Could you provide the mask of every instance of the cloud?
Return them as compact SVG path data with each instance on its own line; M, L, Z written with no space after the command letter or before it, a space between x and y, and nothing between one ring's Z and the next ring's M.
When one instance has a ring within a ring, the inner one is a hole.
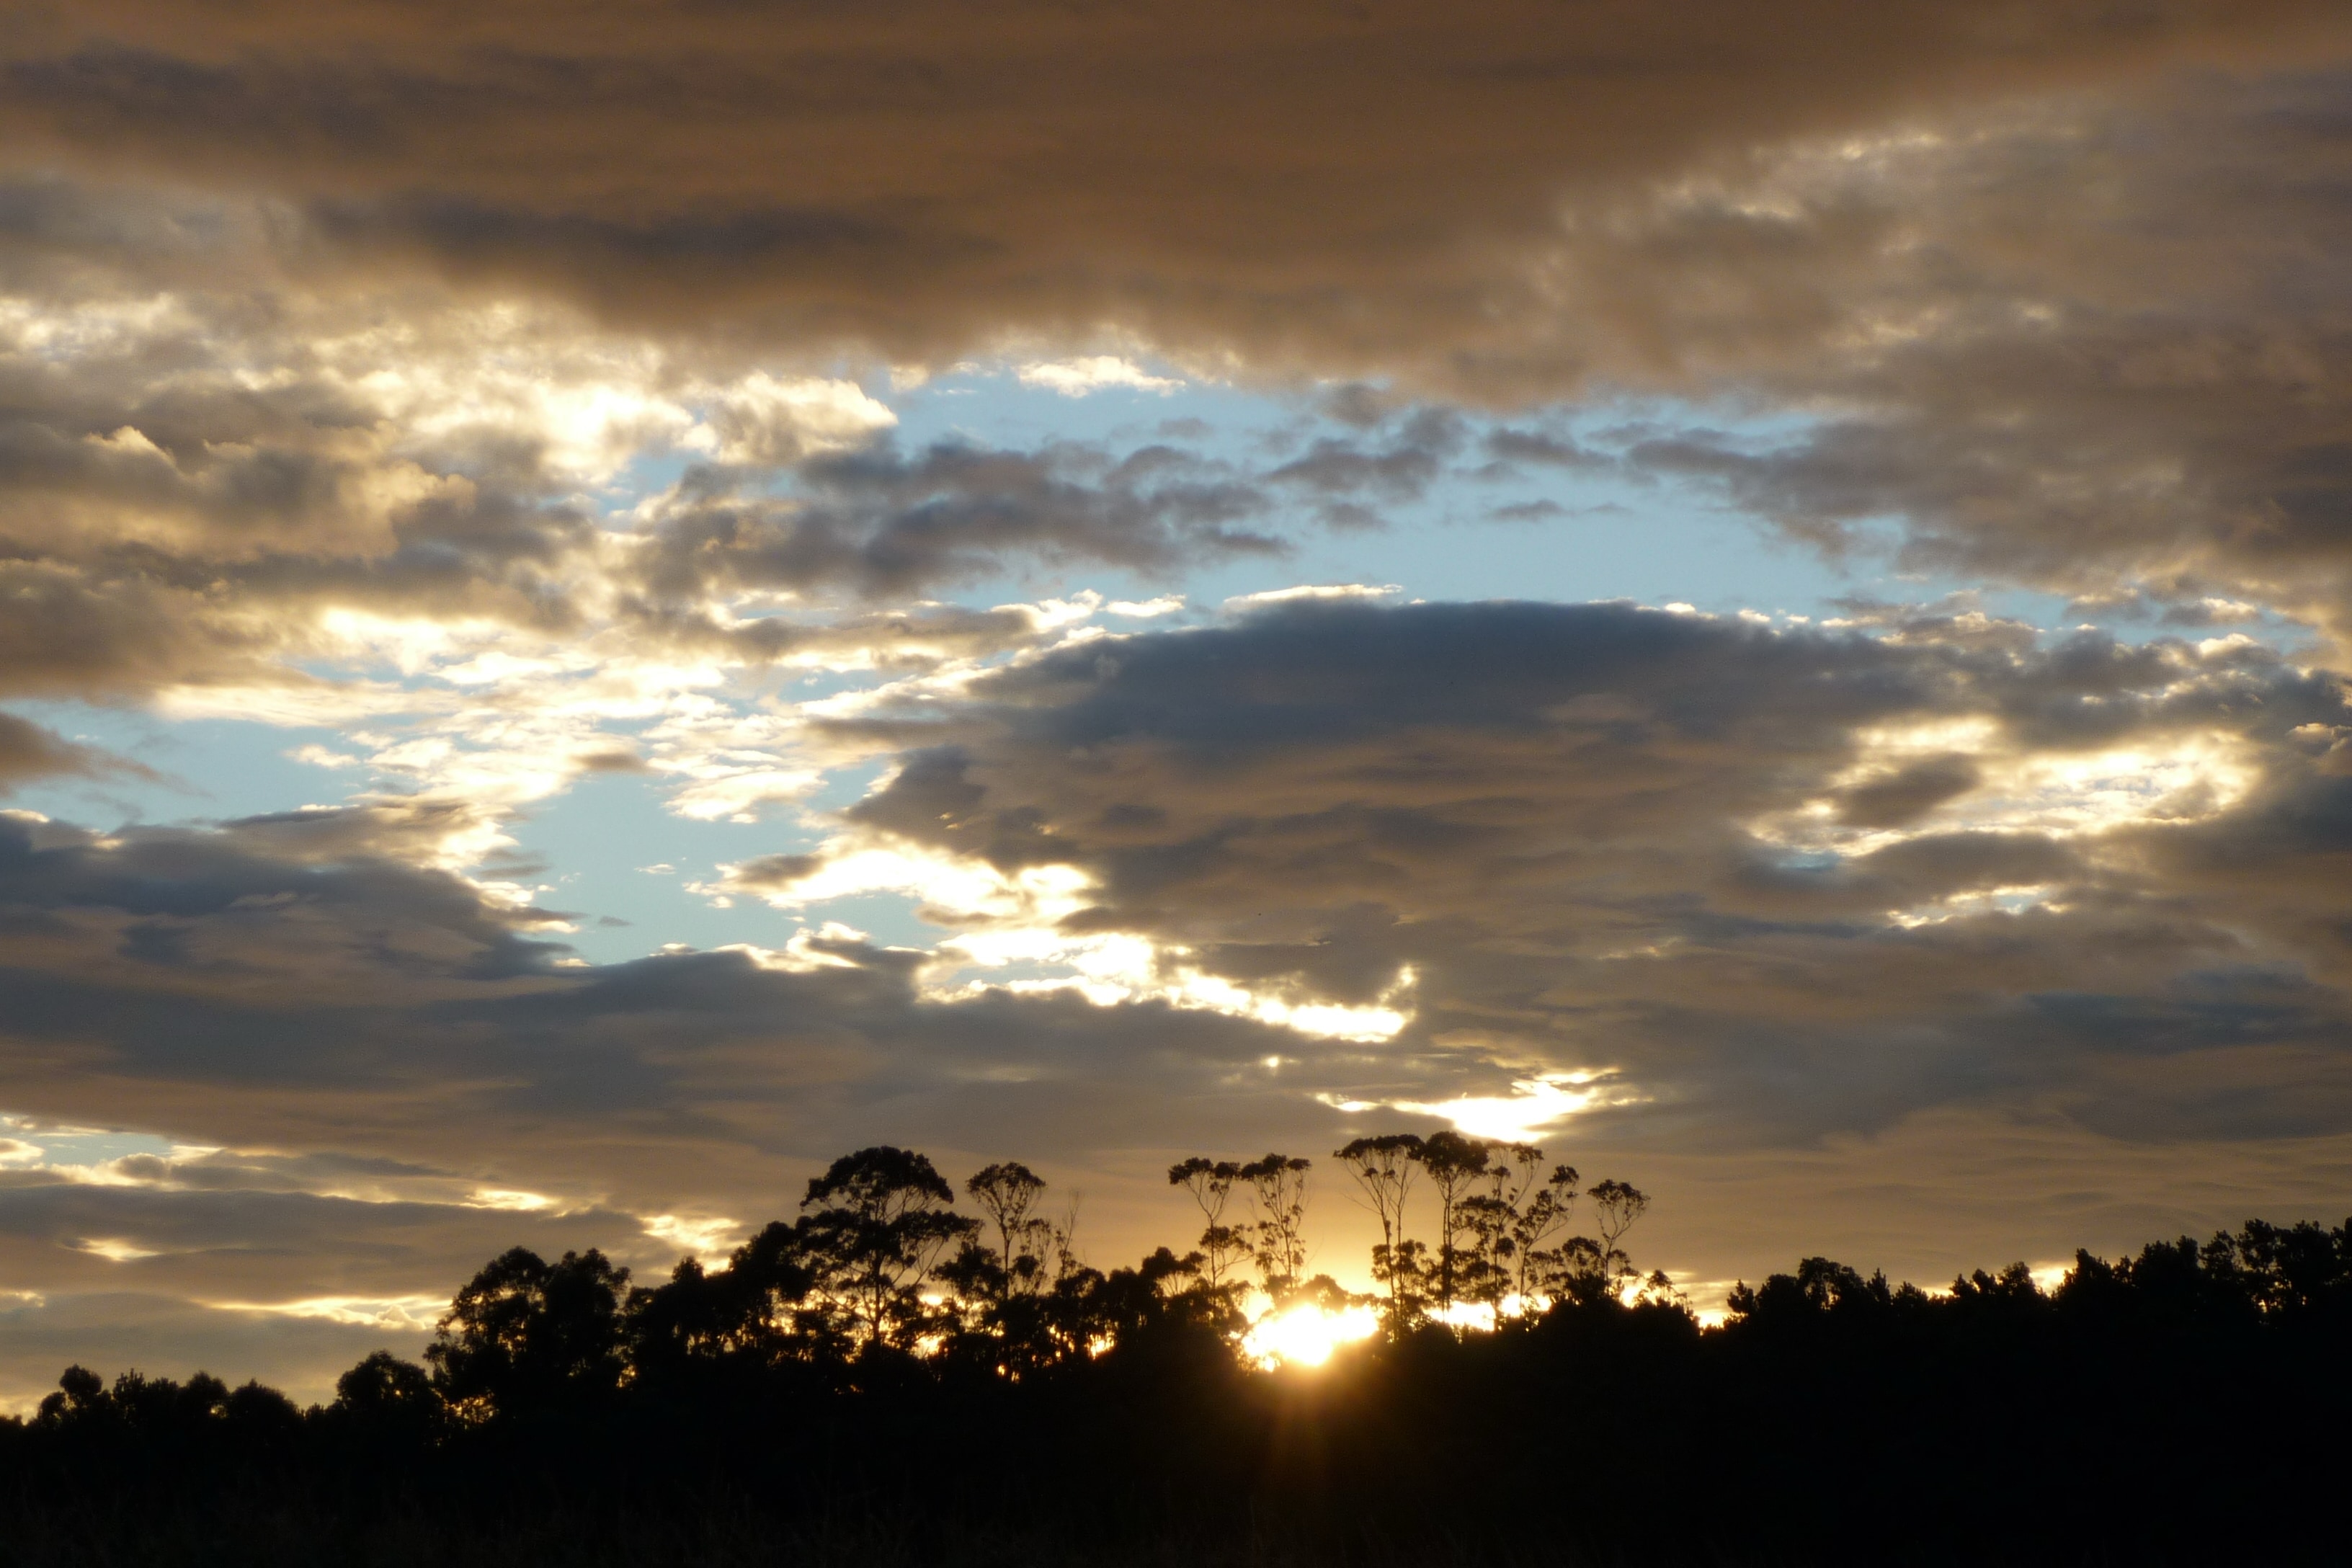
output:
M140 772L133 765L68 741L44 727L0 710L0 794L28 779L62 773L88 775L128 768Z
M2320 908L2280 892L2296 863L2331 864L2340 685L2253 647L1998 638L1967 617L1916 617L1896 637L1784 630L1622 606L1371 605L1298 600L1219 628L1099 640L980 678L935 741L844 816L835 844L774 872L795 888L871 859L929 868L907 886L1055 877L1056 907L940 896L975 952L987 936L1087 969L1088 946L1125 938L1250 992L1370 1006L1411 969L1412 1021L1398 1043L1451 1051L1491 1074L1619 1068L1661 1123L1718 1122L1738 1138L1873 1127L1932 1103L2081 1080L2140 1033L2181 1051L2332 1038L2343 1026L2344 947ZM2253 833L2270 847L2239 854L2241 897L2193 895L2160 869Z
M1358 441L1326 437L1316 440L1306 453L1270 470L1266 482L1323 496L1323 521L1333 527L1370 526L1380 521L1366 501L1411 502L1421 499L1464 443L1463 419L1447 409L1420 409L1384 445L1369 450Z
M689 431L684 445L707 447L720 463L769 467L787 464L815 453L860 446L898 422L893 412L849 383L819 379L782 382L763 372L754 372L734 386L719 390L702 425ZM707 442L695 439L708 432Z
M1102 342L1134 342L1221 378L1325 386L1327 412L1363 426L1276 464L1271 493L1314 499L1328 523L1360 526L1431 482L1444 445L1376 429L1432 395L1496 407L1630 391L1709 399L1774 418L1772 438L1681 431L1616 444L1517 424L1485 442L1496 464L1694 478L1825 550L1872 551L1897 531L1904 563L2194 614L2269 605L2339 630L2347 587L2336 543L2341 218L2343 24L2330 6L2179 7L2125 25L2101 8L1934 6L1819 26L1727 7L1547 16L1536 53L1518 8L1210 26L1139 13L1110 35L1057 15L980 47L946 15L871 32L807 18L698 21L574 38L505 18L429 37L365 7L331 7L299 31L165 17L131 4L18 30L1 66L25 169L0 201L0 262L26 314L0 405L34 411L0 433L14 529L106 546L41 545L8 592L95 628L104 679L252 667L288 640L287 616L246 615L194 593L191 538L290 609L333 595L549 626L593 607L575 497L650 443L681 443L730 468L844 453L888 426L888 411L818 366L932 362L1025 343L1035 384L1140 384ZM716 479L674 497L669 526L756 578L892 593L985 572L988 551L1159 569L1265 537L1213 495L1159 495L1151 526L1044 506L1037 478L950 479L937 458L897 458L923 518L889 511L876 475L802 505ZM1171 140L1152 131L1216 79L1221 130ZM27 642L19 689L55 694L78 675ZM163 352L195 345L217 363L192 375ZM181 570L130 567L163 544Z
M1735 502L1831 551L1873 551L1891 523L1903 565L2044 586L2102 605L2141 600L2191 625L2275 606L2343 632L2350 578L2334 522L2346 502L2340 437L2346 292L2330 259L2347 242L2339 189L2348 159L2341 73L2186 77L2110 100L2058 99L1975 120L1929 120L1913 136L1783 148L1627 218L1657 259L1655 310L1661 341L1688 362L1720 353L1720 333L1782 342L1721 368L1751 396L1808 414L1770 437L1662 434L1625 453L1635 467L1715 482ZM1712 302L1712 325L1677 304L1670 289Z
M321 295L195 217L187 244L243 286L197 289L80 271L60 279L0 257L0 590L11 610L0 626L0 693L46 697L149 697L163 688L327 702L339 684L315 668L380 657L410 674L439 654L503 636L574 641L630 607L616 603L615 486L638 459L673 456L710 460L740 481L870 441L896 417L852 384L817 376L786 378L685 345L601 332L562 308L523 300L485 304L426 291L388 299ZM112 234L141 205L124 196L64 226Z
M1983 776L1974 763L1963 755L1943 755L1909 763L1894 772L1859 784L1847 791L1839 811L1840 820L1846 825L1867 827L1902 827L1915 822L1945 803L1969 793L1980 784Z
M1152 444L1121 455L1075 443L1024 453L941 442L909 455L880 442L862 449L804 463L787 496L745 490L719 474L693 474L650 508L649 542L635 565L649 595L663 601L712 594L841 589L870 595L904 595L998 574L1020 557L1050 565L1086 563L1160 572L1194 560L1283 553L1286 545L1251 524L1265 517L1269 503L1247 478L1171 447Z
M1023 385L1044 387L1066 396L1080 397L1099 390L1114 387L1166 394L1184 384L1180 380L1151 375L1127 359L1111 355L1092 355L1060 361L1040 362L1021 365L1016 374Z
M1447 360L1489 379L1575 353L1522 330L1560 296L1542 263L1565 197L1675 177L1711 155L1807 135L1837 138L1921 109L2105 86L2171 62L2302 58L2340 44L2319 4L2188 5L2120 20L2108 8L1931 5L1856 17L1847 6L1600 6L1570 16L1517 2L1286 17L1160 5L1126 13L1118 26L1042 5L985 26L950 5L926 5L881 27L814 15L615 18L591 31L552 28L530 10L422 24L373 5L204 18L132 0L26 21L1 56L7 140L26 163L268 195L314 268L343 264L378 276L410 264L589 302L617 316L696 323L719 314L794 339L852 337L905 362L954 356L1011 327L1052 333L1111 319L1156 342L1223 343L1339 361ZM1195 113L1213 82L1219 112Z

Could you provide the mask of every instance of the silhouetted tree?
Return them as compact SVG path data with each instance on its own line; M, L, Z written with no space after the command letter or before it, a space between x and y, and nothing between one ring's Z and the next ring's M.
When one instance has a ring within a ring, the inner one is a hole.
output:
M1647 1194L1625 1183L1605 1179L1591 1188L1588 1195L1595 1212L1597 1237L1597 1267L1606 1288L1613 1290L1634 1272L1630 1259L1620 1245L1623 1237L1644 1214L1651 1202Z
M1201 1252L1180 1256L1162 1247L1145 1258L1136 1268L1115 1269L1096 1283L1087 1306L1092 1330L1110 1348L1138 1344L1156 1335L1189 1331L1226 1341L1235 1339L1247 1325L1232 1300L1232 1288L1209 1281Z
M1456 1193L1455 1301L1491 1300L1490 1266L1533 1283L1545 1256L1574 1259L1576 1289L1507 1333L1402 1334L1318 1381L1258 1380L1233 1352L1235 1287L1209 1280L1205 1254L1160 1250L1107 1275L1076 1265L1032 1172L992 1165L967 1186L991 1226L961 1220L919 1155L866 1150L812 1184L814 1213L765 1228L714 1269L688 1258L614 1321L625 1276L593 1253L549 1264L520 1249L495 1259L458 1295L425 1369L378 1352L344 1374L331 1409L305 1413L268 1387L69 1369L28 1424L0 1418L0 1552L12 1562L340 1561L380 1530L415 1557L491 1532L511 1561L595 1561L658 1552L717 1564L770 1556L773 1535L827 1520L937 1532L926 1554L953 1561L969 1542L1006 1560L1125 1561L1119 1542L1181 1541L1205 1563L1236 1542L1289 1541L1301 1559L1428 1560L1433 1551L1585 1563L1508 1500L1544 1495L1565 1475L1612 1507L1671 1516L1692 1552L1794 1561L1843 1530L1899 1556L1943 1561L1952 1534L2015 1530L2059 1561L2224 1561L2256 1523L2266 1559L2324 1562L2342 1555L2325 1500L2341 1481L2352 1228L2261 1224L2106 1260L2084 1251L2053 1290L2023 1264L1965 1273L1936 1296L1818 1256L1731 1292L1727 1324L1704 1333L1661 1273L1636 1283L1622 1242L1647 1200L1622 1182L1596 1188L1598 1236L1556 1244L1577 1180L1529 1145L1491 1144ZM1339 1152L1385 1218L1381 1257L1411 1258L1402 1203L1429 1144L1400 1135ZM1598 1440L1559 1410L1631 1408L1648 1398L1726 1439L1675 1453ZM953 1242L973 1284L931 1353L921 1252ZM1327 1277L1297 1280L1299 1247L1261 1218L1252 1231L1291 1300L1338 1310L1357 1300ZM1305 1163L1270 1155L1234 1174L1276 1217ZM952 1222L839 1248L834 1239L913 1215ZM40 1555L15 1526L30 1508L72 1552ZM139 1535L159 1501L194 1549ZM875 1319L858 1307L883 1243L892 1250ZM923 1458L928 1450L976 1457L968 1486ZM704 1551L690 1521L725 1519L735 1544ZM1008 1476L1059 1479L1052 1501ZM858 1345L918 1351L842 1362Z
M1386 1327L1391 1337L1402 1334L1422 1315L1424 1276L1421 1245L1407 1238L1403 1231L1405 1206L1417 1170L1423 1142L1416 1135L1406 1133L1359 1138L1334 1152L1333 1158L1341 1163L1364 1194L1381 1222L1381 1240L1372 1248L1372 1273L1376 1283L1387 1290Z
M1493 1217L1467 1201L1477 1196L1475 1184L1487 1173L1491 1144L1448 1129L1423 1140L1417 1158L1435 1191L1439 1207L1437 1242L1431 1287L1439 1314L1448 1319L1465 1285L1477 1285L1481 1221Z
M1759 1287L1750 1288L1743 1281L1734 1286L1727 1297L1727 1316L1733 1321L1769 1323L1795 1322L1833 1313L1852 1317L1871 1315L1894 1309L1899 1300L1906 1305L1928 1300L1916 1287L1906 1285L1899 1291L1890 1289L1882 1273L1866 1279L1851 1267L1821 1257L1802 1258L1794 1274L1769 1275Z
M458 1292L425 1354L442 1400L464 1420L478 1421L500 1415L562 1406L614 1391L626 1369L622 1312L629 1270L613 1266L598 1250L567 1254L551 1265L527 1248L515 1247L487 1265Z
M1046 1184L1024 1164L1006 1163L988 1165L967 1181L966 1189L985 1217L981 1230L938 1272L963 1301L958 1353L966 1359L983 1359L1015 1377L1070 1354L1083 1342L1084 1280L1073 1280L1077 1269L1071 1246L1076 1210L1060 1225L1035 1213Z
M383 1445L421 1444L433 1440L444 1419L444 1407L426 1368L379 1349L341 1374L336 1384L336 1397L331 1409L335 1418Z
M977 1230L976 1221L949 1212L955 1194L925 1155L878 1145L842 1157L811 1183L802 1206L810 1211L796 1235L813 1270L821 1312L843 1328L858 1351L879 1345L908 1351L940 1319L923 1301L919 1289L950 1248Z
M1185 1189L1203 1215L1205 1227L1200 1240L1205 1282L1213 1289L1226 1289L1231 1283L1227 1278L1237 1260L1251 1252L1251 1237L1244 1228L1226 1224L1224 1217L1243 1167L1232 1161L1214 1162L1196 1156L1171 1165L1168 1173L1169 1184Z
M1488 1308L1497 1324L1518 1277L1516 1264L1522 1202L1536 1186L1543 1152L1527 1143L1488 1141L1482 1145L1486 1163L1468 1190L1458 1197L1456 1206L1468 1241L1456 1263L1454 1288L1458 1299Z
M2332 1314L2341 1319L2352 1315L2352 1221L2331 1230L2309 1220L2286 1228L2253 1219L2244 1225L2236 1239L2236 1251L2250 1295L2262 1312L2294 1319Z
M966 1190L984 1215L983 1242L971 1245L990 1266L978 1279L982 1293L999 1306L1014 1295L1034 1295L1046 1286L1047 1256L1054 1230L1051 1222L1033 1213L1046 1184L1024 1165L1014 1162L990 1164L967 1180Z
M192 1374L184 1384L167 1377L150 1377L131 1369L118 1375L110 1387L84 1367L69 1366L60 1377L58 1390L44 1397L34 1418L37 1426L77 1433L84 1436L177 1442L226 1424L237 1397L220 1379L202 1371ZM241 1402L243 1413L267 1420L278 1407L292 1408L276 1393L250 1384L253 1392Z
M1540 1186L1522 1190L1509 1226L1510 1258L1513 1291L1520 1298L1523 1310L1532 1314L1538 1298L1548 1301L1559 1294L1559 1283L1570 1270L1570 1259L1565 1248L1549 1245L1571 1221L1580 1177L1573 1166L1556 1164Z
M811 1287L814 1272L799 1258L799 1238L793 1227L774 1223L733 1254L727 1268L710 1272L695 1258L681 1259L664 1286L630 1292L628 1331L633 1360L639 1373L657 1377L677 1373L697 1363L738 1361L755 1365L771 1364L786 1356L817 1353L814 1337L801 1331L797 1318Z
M1312 1163L1306 1158L1270 1153L1241 1166L1237 1175L1252 1188L1257 1216L1254 1228L1254 1253L1263 1289L1275 1307L1285 1306L1298 1285L1307 1261L1303 1230L1307 1174Z
M69 1423L88 1424L112 1414L112 1407L105 1384L98 1374L77 1363L68 1365L59 1376L58 1390L45 1396L37 1408L36 1420L45 1426L59 1426Z

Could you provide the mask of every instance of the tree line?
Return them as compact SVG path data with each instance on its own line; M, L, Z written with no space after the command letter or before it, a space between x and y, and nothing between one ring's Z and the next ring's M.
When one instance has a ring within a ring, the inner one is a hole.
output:
M1640 1279L1621 1243L1649 1201L1629 1184L1605 1180L1586 1194L1597 1236L1570 1235L1580 1179L1531 1145L1444 1133L1359 1138L1332 1155L1381 1218L1370 1267L1379 1289L1363 1297L1306 1268L1309 1159L1274 1152L1247 1162L1192 1157L1166 1173L1197 1205L1204 1227L1184 1252L1159 1247L1133 1266L1099 1270L1081 1261L1075 1245L1075 1210L1049 1213L1046 1183L1020 1162L990 1163L962 1183L970 1212L926 1154L885 1145L845 1154L810 1182L795 1219L770 1223L713 1269L688 1257L661 1286L631 1288L627 1272L593 1249L549 1261L520 1247L491 1261L457 1292L422 1367L379 1354L347 1375L339 1400L436 1402L458 1421L486 1420L503 1409L611 1393L635 1377L677 1378L710 1367L792 1364L843 1374L864 1363L894 1357L1021 1378L1091 1358L1146 1334L1191 1331L1235 1347L1258 1314L1377 1305L1391 1339L1435 1324L1450 1331L1531 1321L1559 1300L1672 1294L1664 1274ZM1433 1189L1435 1229L1426 1241L1407 1235L1407 1200L1420 1182Z
M2339 1413L2352 1397L2352 1226L2262 1223L2110 1259L2085 1252L2051 1286L2020 1262L1929 1291L1817 1257L1731 1292L1724 1322L1706 1329L1663 1276L1640 1272L1624 1246L1648 1199L1618 1181L1591 1185L1531 1146L1443 1134L1358 1139L1330 1159L1379 1222L1367 1297L1310 1271L1308 1159L1185 1160L1166 1173L1198 1208L1198 1237L1105 1271L1078 1258L1072 1214L1021 1163L992 1163L953 1187L921 1153L882 1146L844 1156L811 1182L796 1216L767 1226L714 1268L689 1259L650 1287L592 1249L550 1260L520 1247L494 1258L458 1291L421 1363L379 1351L342 1375L331 1404L306 1410L265 1386L69 1370L31 1421L0 1423L0 1562L744 1561L1420 1563L1440 1549L1528 1562L1711 1561L2201 1561L2258 1531L2272 1561L2326 1561L2342 1542L2321 1499L2352 1452ZM1245 1352L1251 1313L1372 1307L1383 1330L1344 1364L1307 1379L1263 1376ZM280 1520L280 1557L250 1521Z

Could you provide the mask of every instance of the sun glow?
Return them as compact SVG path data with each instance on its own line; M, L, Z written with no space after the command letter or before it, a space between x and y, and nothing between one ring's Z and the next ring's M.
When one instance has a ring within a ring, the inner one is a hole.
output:
M1271 1370L1278 1366L1322 1366L1340 1346L1367 1339L1378 1331L1378 1316L1370 1306L1352 1306L1335 1311L1310 1303L1267 1315L1254 1324L1243 1340L1243 1351L1262 1369Z

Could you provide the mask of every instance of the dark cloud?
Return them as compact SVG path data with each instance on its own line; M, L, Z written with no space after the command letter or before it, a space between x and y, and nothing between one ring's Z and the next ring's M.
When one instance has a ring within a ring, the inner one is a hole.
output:
M397 310L298 309L283 298L259 307L249 295L130 293L73 279L0 323L0 691L46 697L140 695L159 686L244 683L299 689L320 684L286 665L320 645L317 620L327 610L482 618L546 630L578 625L572 577L591 529L569 498L574 480L550 464L547 425L520 410L464 408L429 438L409 426L408 385L467 370L446 318L409 320ZM373 332L400 342L404 355L396 368L368 353L338 364L315 340L363 341Z
M1942 755L1910 763L1891 773L1848 789L1840 806L1840 819L1848 825L1865 827L1898 827L1909 825L1944 803L1969 792L1981 783L1981 772L1966 757Z
M1167 338L1300 347L1389 373L1401 345L1485 375L1538 356L1514 320L1558 295L1528 267L1573 191L1673 175L1708 155L1801 135L1845 135L1895 114L2122 79L2167 61L2226 59L2331 46L2332 7L2290 1L2143 8L1941 4L1857 14L1845 5L1552 7L1518 1L1294 12L1160 5L1101 15L1042 5L982 18L953 6L922 3L878 16L728 11L579 16L535 6L416 11L369 4L189 13L135 3L17 11L1 64L7 138L26 161L269 195L366 267L405 252L447 272L562 289L641 319L771 318L798 336L845 334L901 353L948 350L1012 325L1048 331L1118 318Z
M361 11L258 41L147 19L140 54L107 46L104 18L26 29L12 68L58 159L106 144L118 174L214 151L212 197L26 177L0 194L0 268L53 310L100 289L165 289L194 317L68 363L30 354L0 367L0 477L12 592L47 628L5 664L25 694L134 688L166 668L200 679L252 679L321 605L576 626L593 537L545 431L491 420L420 438L341 378L287 350L290 375L244 375L263 344L351 340L363 326L429 361L465 330L399 336L451 298L421 285L352 305L319 247L427 248L461 271L487 265L539 304L581 287L664 331L681 365L830 359L843 333L905 349L1076 338L1108 323L1248 376L1367 372L1322 394L1323 412L1354 427L1249 476L1160 448L831 452L721 399L709 427L749 461L802 465L796 489L713 468L673 497L644 562L662 617L708 585L918 593L1022 564L1095 563L1158 574L1279 538L1274 502L1316 504L1328 526L1363 527L1444 473L1463 437L1428 391L1497 405L1629 389L1698 395L1770 425L1569 435L1539 421L1492 432L1480 455L1504 468L1694 479L1832 553L1899 546L1900 564L2044 587L2183 626L2236 624L2269 605L2339 630L2351 580L2340 549L2345 128L2333 33L2269 54L2302 7L2144 18L2036 14L2028 51L1973 9L1838 26L1839 50L1800 49L1744 22L1591 14L1607 93L1562 93L1499 23L1450 18L1441 44L1409 13L1207 37L1242 102L1265 59L1297 47L1395 91L1394 132L1449 106L1446 134L1358 135L1347 98L1286 95L1258 171L1219 161L1223 138L1118 138L1182 71L1139 47L1149 18L1106 37L1066 19L931 72L957 26L844 34L770 18L725 57L744 84L823 58L849 74L684 174L695 123L668 99L631 160L591 159L645 89L709 67L684 24L648 54L607 37L468 47ZM1093 88L1012 113L1000 75L1094 51L1147 72L1115 108ZM1247 245L1213 237L1295 158L1327 145L1328 185ZM456 119L519 114L540 109L494 156L424 160ZM784 185L748 173L801 139L834 136L879 162L862 184L838 161L797 158ZM196 86L268 110L223 109L193 141L138 127ZM249 182L307 189L333 171L338 216L257 216ZM278 135L310 112L361 102L371 134ZM826 185L793 210L866 216L772 222L750 207L798 181ZM340 302L333 331L287 318L306 289ZM1111 114L1082 158L1047 127ZM331 37L381 42L370 86ZM938 145L891 139L979 117ZM990 174L970 188L937 184L967 159ZM1118 163L1118 201L1076 197L1107 175ZM152 104L121 85L156 71Z
M1893 522L1906 565L2046 586L2104 607L2144 604L2182 625L2245 620L2265 603L2342 630L2351 574L2339 521L2351 500L2343 441L2348 293L2342 266L2352 134L2341 72L2247 78L2205 73L2111 101L2060 99L1846 160L1829 150L1785 157L1649 216L1661 288L1697 288L1700 268L1738 297L1756 333L1785 331L1795 318L1770 300L1775 280L1810 275L1817 326L1840 338L1777 365L1758 355L1738 372L1746 394L1808 409L1805 426L1770 437L1664 435L1630 447L1637 467L1713 480L1737 503L1833 551L1872 550L1874 529ZM1678 352L1704 353L1711 328L1688 318L1664 331Z
M1541 431L1502 426L1489 433L1482 444L1491 458L1502 464L1530 464L1570 469L1617 471L1623 466L1612 456L1595 452L1568 437Z
M540 1215L462 1202L370 1201L306 1191L172 1183L170 1170L152 1184L120 1163L106 1172L119 1185L74 1180L45 1171L0 1177L0 1257L16 1287L44 1290L172 1292L196 1300L282 1302L314 1295L383 1299L418 1294L420 1279L460 1274L502 1247L501 1237L530 1237L530 1245L583 1246L633 1228L623 1216L590 1210L569 1215Z
M28 990L14 1015L18 1028L35 1028L37 1016L69 1021L81 984L124 989L121 1007L152 1010L178 990L264 995L298 982L310 994L351 1001L404 994L410 985L546 984L560 948L525 934L548 920L535 910L500 910L456 876L415 869L394 857L445 827L396 807L355 807L247 819L216 831L130 827L105 837L31 818L0 819L0 920L6 921L8 962L47 999L37 1013Z
M662 600L712 593L837 587L874 595L902 595L1001 573L1023 559L1048 565L1093 564L1159 573L1201 559L1282 553L1287 546L1252 524L1266 517L1269 500L1247 478L1171 447L1154 444L1122 455L1073 443L1024 453L941 444L906 456L887 441L858 451L814 458L797 468L788 496L747 492L739 478L714 469L689 475L667 500L653 526L653 545L640 567L648 593Z
M2038 647L1990 635L1982 616L1915 616L1892 636L1785 632L1621 606L1285 607L1227 628L1092 645L989 678L888 784L845 814L850 826L983 859L1003 869L1070 863L1096 879L1095 903L1071 929L1138 931L1194 950L1217 973L1360 1005L1415 968L1418 1039L1465 1039L1491 1066L1620 1067L1657 1096L1643 1117L1723 1119L1753 1131L1876 1126L1946 1099L2021 1093L2079 1077L2106 1053L2342 1037L2345 937L2299 866L2335 867L2335 775L2309 741L2347 719L2340 686L2260 649L2126 645L2084 634ZM2232 891L2193 889L2159 867L2188 859L2240 874ZM782 859L746 883L787 889L810 863ZM1979 737L1970 753L1920 743L1958 726ZM2202 773L2227 754L2235 799ZM2068 784L2068 770L2116 775L2118 784ZM2178 773L2169 796L2147 781L2167 764ZM2303 975L2284 992L2262 975Z
M1327 438L1317 441L1307 453L1269 471L1268 480L1332 495L1368 493L1391 500L1416 500L1439 474L1441 463L1461 448L1464 441L1463 421L1446 410L1424 409L1411 416L1385 445L1368 450L1355 442Z
M89 775L123 768L124 763L64 739L46 728L0 710L0 794L31 778L64 773Z

